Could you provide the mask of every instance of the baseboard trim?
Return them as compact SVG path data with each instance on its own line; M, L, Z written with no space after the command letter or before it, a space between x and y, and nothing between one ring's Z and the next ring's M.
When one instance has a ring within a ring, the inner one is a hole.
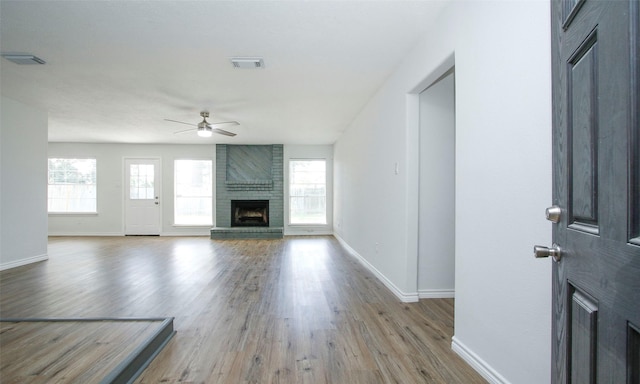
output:
M202 231L196 232L195 231L190 233L188 232L164 232L159 235L162 237L201 237L199 236L205 237L209 237L210 235L210 229L208 228L203 233Z
M60 232L50 232L47 236L54 237L122 237L127 235L120 232L96 232L88 233ZM173 237L184 236L188 237L193 236L209 236L210 229L208 228L203 231L183 232L163 232L158 235L148 235L151 236Z
M418 290L418 297L421 299L448 298L455 298L455 289L425 289L423 290Z
M371 264L361 255L350 246L338 235L334 233L333 235L344 248L350 254L357 260L367 269L376 276L376 278L380 281L402 302L408 303L409 302L415 302L419 301L418 293L406 293L401 290L383 274Z
M26 258L6 263L0 264L0 271L1 271L18 267L38 262L45 261L49 259L48 254L45 254Z
M124 233L118 232L88 232L90 233L84 232L49 232L47 236L54 237L107 237L120 236L124 236Z
M311 230L301 229L294 229L286 228L285 226L285 230L284 235L287 236L330 236L334 234L333 231L329 230L319 230L315 229Z
M464 344L457 339L455 335L452 338L452 350L455 352L473 368L484 378L490 383L495 384L511 384L509 382L486 362Z

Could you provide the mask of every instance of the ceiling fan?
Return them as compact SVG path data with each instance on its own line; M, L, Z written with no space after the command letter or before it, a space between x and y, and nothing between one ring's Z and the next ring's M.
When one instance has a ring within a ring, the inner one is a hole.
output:
M231 137L236 136L236 134L219 128L214 128L214 126L225 125L239 125L238 121L231 121L214 123L210 123L206 120L209 116L209 111L202 111L199 116L203 117L203 121L197 124L195 124L179 121L168 119L163 119L166 121L189 125L197 127L190 129L174 132L174 134L179 134L188 132L193 131L197 131L197 135L201 137L211 137L213 132Z

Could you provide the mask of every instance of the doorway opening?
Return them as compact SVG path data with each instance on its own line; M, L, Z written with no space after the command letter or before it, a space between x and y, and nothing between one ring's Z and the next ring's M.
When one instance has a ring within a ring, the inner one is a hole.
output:
M451 67L419 94L419 170L418 217L418 298L453 298L455 294L455 124L455 69Z

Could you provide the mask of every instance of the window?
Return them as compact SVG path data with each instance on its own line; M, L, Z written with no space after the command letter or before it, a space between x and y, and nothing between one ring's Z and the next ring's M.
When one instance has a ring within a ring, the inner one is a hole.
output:
M174 223L178 225L212 225L213 177L211 160L175 160L175 164L174 192L175 196L174 207Z
M74 159L48 158L48 212L53 213L97 213L96 159Z
M130 164L129 173L129 198L132 200L145 200L154 199L155 185L155 172L153 164Z
M325 160L290 160L289 185L289 224L326 224L326 164Z

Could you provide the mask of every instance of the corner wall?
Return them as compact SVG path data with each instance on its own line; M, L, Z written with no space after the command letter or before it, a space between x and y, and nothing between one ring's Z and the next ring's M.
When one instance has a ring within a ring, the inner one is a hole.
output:
M47 151L48 117L47 112L3 96L0 101L0 166L1 172L0 191L0 270L11 268L47 259Z
M337 236L399 292L409 299L417 289L417 241L419 237L415 207L418 197L418 149L417 94L451 66L447 61L455 60L456 90L455 325L453 348L492 383L542 383L550 381L551 303L551 264L531 257L531 247L536 243L551 244L551 227L544 219L544 210L551 202L551 92L549 3L545 1L479 2L452 2L438 18L425 37L374 96L334 146L334 230Z

